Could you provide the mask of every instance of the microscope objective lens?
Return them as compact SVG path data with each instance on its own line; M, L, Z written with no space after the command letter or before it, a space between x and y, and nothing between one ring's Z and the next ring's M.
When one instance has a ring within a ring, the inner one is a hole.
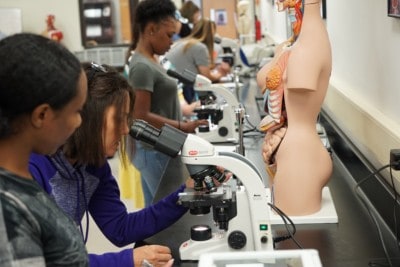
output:
M210 190L216 187L215 186L215 185L212 179L212 177L208 176L207 175L204 179L204 183L205 183L207 189Z

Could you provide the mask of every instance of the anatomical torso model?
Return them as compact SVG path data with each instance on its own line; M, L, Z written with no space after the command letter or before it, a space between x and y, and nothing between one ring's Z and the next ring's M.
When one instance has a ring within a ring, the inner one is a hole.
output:
M260 122L260 129L266 133L263 146L263 156L270 179L269 183L272 190L273 201L275 205L288 215L302 216L311 214L321 210L322 190L330 178L332 171L332 161L317 132L316 127L317 118L326 94L330 78L332 62L331 57L331 49L328 34L320 13L320 0L277 0L279 11L288 10L292 23L293 37L277 47L273 60L263 67L257 74L257 82L264 95L265 109L268 115Z

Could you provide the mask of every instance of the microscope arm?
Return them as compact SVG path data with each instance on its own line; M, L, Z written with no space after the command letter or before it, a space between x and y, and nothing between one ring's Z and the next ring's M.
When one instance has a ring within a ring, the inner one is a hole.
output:
M232 152L216 152L215 148L208 142L197 136L189 134L181 151L181 156L182 162L189 166L192 165L199 165L206 166L213 165L222 167L231 172L240 180L252 197L256 197L261 195L265 195L265 188L261 174L255 165L242 155Z
M218 95L219 95L231 106L237 108L238 108L242 105L238 102L237 97L226 87L222 85L224 84L216 83L218 84L213 84L208 87L208 91L211 91ZM201 89L197 89L195 86L195 90L199 90Z
M215 155L215 149L213 145L204 139L194 135L185 133L167 124L164 125L160 130L142 120L135 120L132 125L129 133L131 137L144 142L152 146L156 150L161 152L169 156L174 157L178 155L180 151L184 151L185 154L195 157L205 157ZM187 165L190 176L195 176L211 166L217 166L211 162L210 164L204 165L197 164Z
M216 152L215 147L208 141L198 136L191 134L187 134L167 124L163 126L160 130L142 120L135 120L130 130L130 136L136 139L144 142L152 146L157 150L169 156L174 157L181 153L182 162L187 165L191 176L193 173L191 166L205 167L206 166L220 166L232 172L245 186L250 192L254 192L254 195L259 195L263 190L264 186L261 175L257 168L246 158L240 154L227 152Z
M215 165L220 166L231 172L241 181L246 192L249 215L250 215L249 223L254 235L254 250L261 250L265 249L265 244L259 241L266 234L261 231L257 231L261 228L261 225L268 225L268 240L272 240L272 236L270 231L269 210L266 190L261 175L256 166L243 156L239 154L231 152L217 152L213 149L205 149L199 141L199 137L191 135L189 135L181 151L181 156L182 162L188 166L200 166Z

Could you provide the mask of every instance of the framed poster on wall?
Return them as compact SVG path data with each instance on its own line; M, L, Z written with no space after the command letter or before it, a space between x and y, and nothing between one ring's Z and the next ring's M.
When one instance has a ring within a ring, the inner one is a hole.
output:
M400 11L399 2L400 0L388 0L388 16L393 17L395 17L400 18Z
M215 11L215 16L214 20L218 26L225 25L227 25L228 21L227 20L227 13L225 9L218 9L216 10Z
M235 39L238 37L237 32L235 17L236 13L236 1L229 0L225 1L206 0L202 0L202 14L203 18L208 18L214 21L217 25L217 33L222 36L229 38Z

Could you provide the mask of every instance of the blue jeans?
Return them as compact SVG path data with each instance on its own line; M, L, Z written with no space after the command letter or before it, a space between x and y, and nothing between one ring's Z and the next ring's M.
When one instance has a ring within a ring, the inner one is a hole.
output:
M140 141L135 141L135 153L132 161L134 165L140 172L141 176L141 180L144 198L146 208L152 204L154 198L161 179L169 162L170 158L169 156L157 151L153 149L144 148Z

